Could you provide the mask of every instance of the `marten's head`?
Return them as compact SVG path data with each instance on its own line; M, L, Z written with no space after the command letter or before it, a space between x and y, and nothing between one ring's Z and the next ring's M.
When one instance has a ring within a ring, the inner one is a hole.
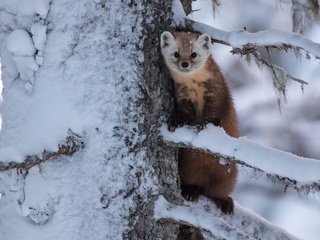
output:
M210 55L211 39L208 34L204 34L200 35L195 33L185 32L175 32L172 34L166 31L161 34L161 52L170 71L176 71L183 74L184 73L189 74L197 71L204 67L207 60Z

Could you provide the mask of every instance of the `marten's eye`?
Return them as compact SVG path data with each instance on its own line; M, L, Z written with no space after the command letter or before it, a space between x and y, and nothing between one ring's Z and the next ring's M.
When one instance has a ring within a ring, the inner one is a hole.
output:
M180 55L179 52L174 52L174 57L179 58Z
M197 57L197 53L195 52L194 51L191 55L192 58L196 58Z

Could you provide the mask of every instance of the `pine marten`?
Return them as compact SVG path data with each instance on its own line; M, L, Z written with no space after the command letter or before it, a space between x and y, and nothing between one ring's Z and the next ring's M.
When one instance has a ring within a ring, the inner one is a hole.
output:
M233 103L232 97L227 84L221 71L213 59L211 53L211 37L207 34L199 34L187 32L164 32L161 36L161 51L174 82L175 96L175 112L169 123L169 128L174 128L185 125L200 126L210 123L223 128L231 137L238 137L238 124L236 112ZM220 164L218 159L211 155L195 150L187 148L180 148L178 163L182 194L185 199L192 201L197 200L200 195L204 195L212 199L221 210L226 214L232 214L234 207L233 200L229 195L235 186L237 173L236 163L232 162L228 167Z

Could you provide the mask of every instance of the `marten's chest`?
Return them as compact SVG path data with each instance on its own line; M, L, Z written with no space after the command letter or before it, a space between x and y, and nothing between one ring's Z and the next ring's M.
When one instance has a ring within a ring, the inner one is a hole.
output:
M203 111L205 104L205 96L207 92L207 89L204 82L200 83L192 80L190 81L185 82L187 83L176 85L176 97L178 102L184 100L189 100L192 104L194 109L197 116L197 117L201 117L203 113Z

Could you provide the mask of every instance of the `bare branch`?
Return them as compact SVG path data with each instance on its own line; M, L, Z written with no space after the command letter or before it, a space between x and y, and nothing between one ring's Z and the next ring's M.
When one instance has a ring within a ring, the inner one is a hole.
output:
M180 128L175 130L175 132L169 132L165 126L161 127L161 134L166 142L172 146L196 149L200 151L208 153L225 162L235 161L239 164L252 169L257 172L264 174L269 179L275 183L280 183L284 185L286 190L287 188L291 188L300 192L308 193L312 191L320 191L320 178L317 173L320 171L320 161L312 159L303 158L284 152L264 147L245 139L234 139L227 135L222 129L215 127L210 124L207 128L199 132L194 128ZM291 165L287 169L275 168L269 166L287 165ZM302 166L304 167L304 171L310 172L308 176L301 176ZM224 148L222 152L219 146L222 141L224 144ZM260 159L255 159L256 153L259 152ZM250 154L240 154L247 150ZM293 170L292 166L296 166L294 170ZM287 170L291 168L291 172ZM181 134L180 130L184 132ZM287 176L283 173L286 172Z
M4 162L0 162L0 171L5 171L13 169L16 169L20 171L26 172L31 168L36 165L38 165L45 162L49 160L53 160L60 157L65 156L71 156L81 148L83 147L83 143L80 136L70 130L69 129L68 134L68 135L64 143L62 143L58 145L58 149L56 152L52 152L44 150L41 156L35 155L33 155L27 156L23 162L15 162L13 161L5 163Z

